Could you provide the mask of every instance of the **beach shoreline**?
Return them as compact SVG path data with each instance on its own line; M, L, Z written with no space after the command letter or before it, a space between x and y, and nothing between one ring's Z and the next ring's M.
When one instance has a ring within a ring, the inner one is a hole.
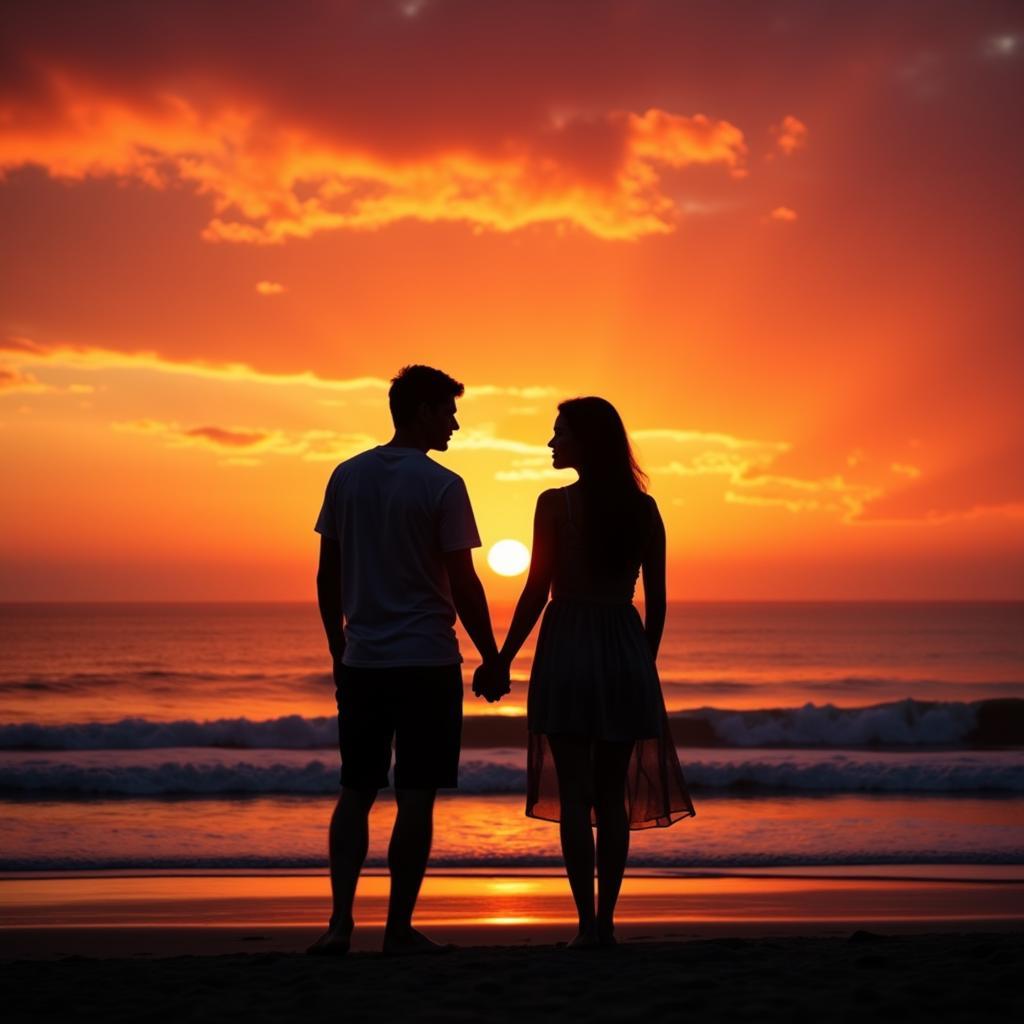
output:
M143 955L153 956L300 951L314 939L330 915L329 887L326 872L92 872L0 876L0 959ZM838 936L858 930L914 932L1024 930L1024 873L1019 868L978 865L914 867L896 865L765 870L630 872L625 878L616 915L621 936L631 941L785 934ZM548 871L435 871L427 874L417 908L416 923L442 941L468 946L552 944L572 937L575 920L565 875ZM360 880L355 907L357 926L352 948L362 951L378 950L387 912L389 880L385 873L371 871Z

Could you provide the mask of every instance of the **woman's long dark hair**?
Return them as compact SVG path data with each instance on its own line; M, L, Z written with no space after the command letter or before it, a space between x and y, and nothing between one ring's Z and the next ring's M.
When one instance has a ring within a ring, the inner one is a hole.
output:
M642 555L651 513L646 502L647 476L638 465L621 418L615 408L605 399L591 396L566 400L557 407L569 430L578 452L581 489L584 509L584 531L591 568L599 575L612 574L638 564Z

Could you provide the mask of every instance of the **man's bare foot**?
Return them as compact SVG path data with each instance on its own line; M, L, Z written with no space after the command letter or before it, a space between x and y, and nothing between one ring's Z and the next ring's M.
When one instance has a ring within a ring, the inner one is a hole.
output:
M327 931L316 940L305 952L310 955L325 956L343 956L348 953L350 946L350 933L335 927L329 927Z
M391 956L440 954L450 952L456 948L453 944L443 944L435 942L414 928L410 927L402 930L386 930L383 942L382 952L386 955Z
M602 947L613 947L618 945L614 932L614 927L606 927L598 926L597 933L598 944Z

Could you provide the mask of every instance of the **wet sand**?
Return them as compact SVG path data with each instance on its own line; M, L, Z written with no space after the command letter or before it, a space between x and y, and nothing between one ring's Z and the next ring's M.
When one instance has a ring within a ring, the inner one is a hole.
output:
M999 930L1024 926L1024 876L1013 866L848 867L663 873L632 871L625 878L616 917L622 934L632 938L684 938L738 934L842 934L860 928L928 931ZM92 955L100 945L113 956L129 952L169 955L194 951L185 936L199 936L203 952L249 951L254 947L238 944L239 937L262 936L260 949L296 950L323 925L330 913L328 880L322 871L260 873L200 872L99 872L76 875L0 875L0 957ZM495 945L554 943L572 935L574 916L565 876L527 869L515 872L432 871L424 881L415 922L442 940ZM389 881L384 873L366 873L360 882L355 909L354 949L375 951L386 917Z

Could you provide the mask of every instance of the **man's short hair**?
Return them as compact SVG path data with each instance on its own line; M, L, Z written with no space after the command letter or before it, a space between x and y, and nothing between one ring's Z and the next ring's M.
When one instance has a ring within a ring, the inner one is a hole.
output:
M464 394L464 385L438 369L423 365L409 365L402 368L392 380L388 395L392 419L396 428L409 426L413 423L421 404L440 405Z

